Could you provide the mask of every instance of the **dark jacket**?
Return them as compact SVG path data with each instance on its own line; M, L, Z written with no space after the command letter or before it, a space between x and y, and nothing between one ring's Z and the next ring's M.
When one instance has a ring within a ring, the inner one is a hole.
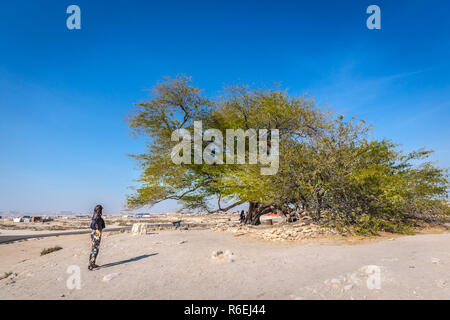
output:
M102 231L105 227L105 223L102 217L94 214L94 215L92 218L92 219L90 227L93 230L97 230Z

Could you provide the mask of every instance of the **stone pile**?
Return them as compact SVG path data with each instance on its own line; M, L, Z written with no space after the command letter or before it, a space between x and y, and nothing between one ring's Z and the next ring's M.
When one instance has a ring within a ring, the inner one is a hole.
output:
M236 235L248 235L260 239L271 241L292 241L316 238L321 236L334 235L338 234L337 231L329 228L325 228L310 221L309 219L305 221L301 221L294 223L288 223L278 224L271 226L253 226L225 223L221 223L215 226L212 230L215 231L232 233Z
M311 224L307 225L299 226L284 225L280 227L263 231L258 233L258 237L265 240L276 241L292 241L299 240L316 238L320 236L327 235L331 234L331 230L325 229L317 225Z
M225 260L229 262L234 262L235 260L235 258L234 253L229 250L226 250L225 252L221 250L217 250L212 252L211 257L214 260Z

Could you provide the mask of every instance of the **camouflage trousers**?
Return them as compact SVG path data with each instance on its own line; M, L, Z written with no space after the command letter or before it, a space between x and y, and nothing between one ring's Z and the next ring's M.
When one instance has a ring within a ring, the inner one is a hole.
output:
M91 252L89 259L89 264L90 266L94 266L99 252L99 248L101 240L101 233L96 230L94 230L91 234L92 247Z

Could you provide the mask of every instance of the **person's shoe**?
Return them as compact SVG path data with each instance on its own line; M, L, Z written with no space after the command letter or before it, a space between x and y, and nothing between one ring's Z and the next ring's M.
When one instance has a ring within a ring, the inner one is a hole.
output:
M90 265L89 264L88 269L91 271L96 268L99 268L100 266L96 264L92 264L94 265Z

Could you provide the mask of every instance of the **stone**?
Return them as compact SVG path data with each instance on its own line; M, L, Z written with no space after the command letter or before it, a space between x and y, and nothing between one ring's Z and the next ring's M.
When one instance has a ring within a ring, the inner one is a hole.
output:
M134 235L138 235L147 234L147 224L145 223L137 223L133 224L131 232Z
M212 253L212 257L214 258L218 258L223 255L223 251L217 250L218 251L213 251Z
M229 262L234 262L235 260L234 253L229 250L227 250L224 252L220 250L216 250L218 251L213 251L211 257L214 259L228 259Z
M337 285L341 283L341 281L339 279L335 278L331 279L330 282L332 284L336 284Z
M110 273L112 274L105 275L102 280L105 282L108 282L117 277L121 274L119 273Z
M346 290L347 291L352 289L353 288L353 284L349 284L345 286L344 285L344 290Z
M440 259L436 258L432 258L431 262L433 263L431 264L439 264L440 263Z

